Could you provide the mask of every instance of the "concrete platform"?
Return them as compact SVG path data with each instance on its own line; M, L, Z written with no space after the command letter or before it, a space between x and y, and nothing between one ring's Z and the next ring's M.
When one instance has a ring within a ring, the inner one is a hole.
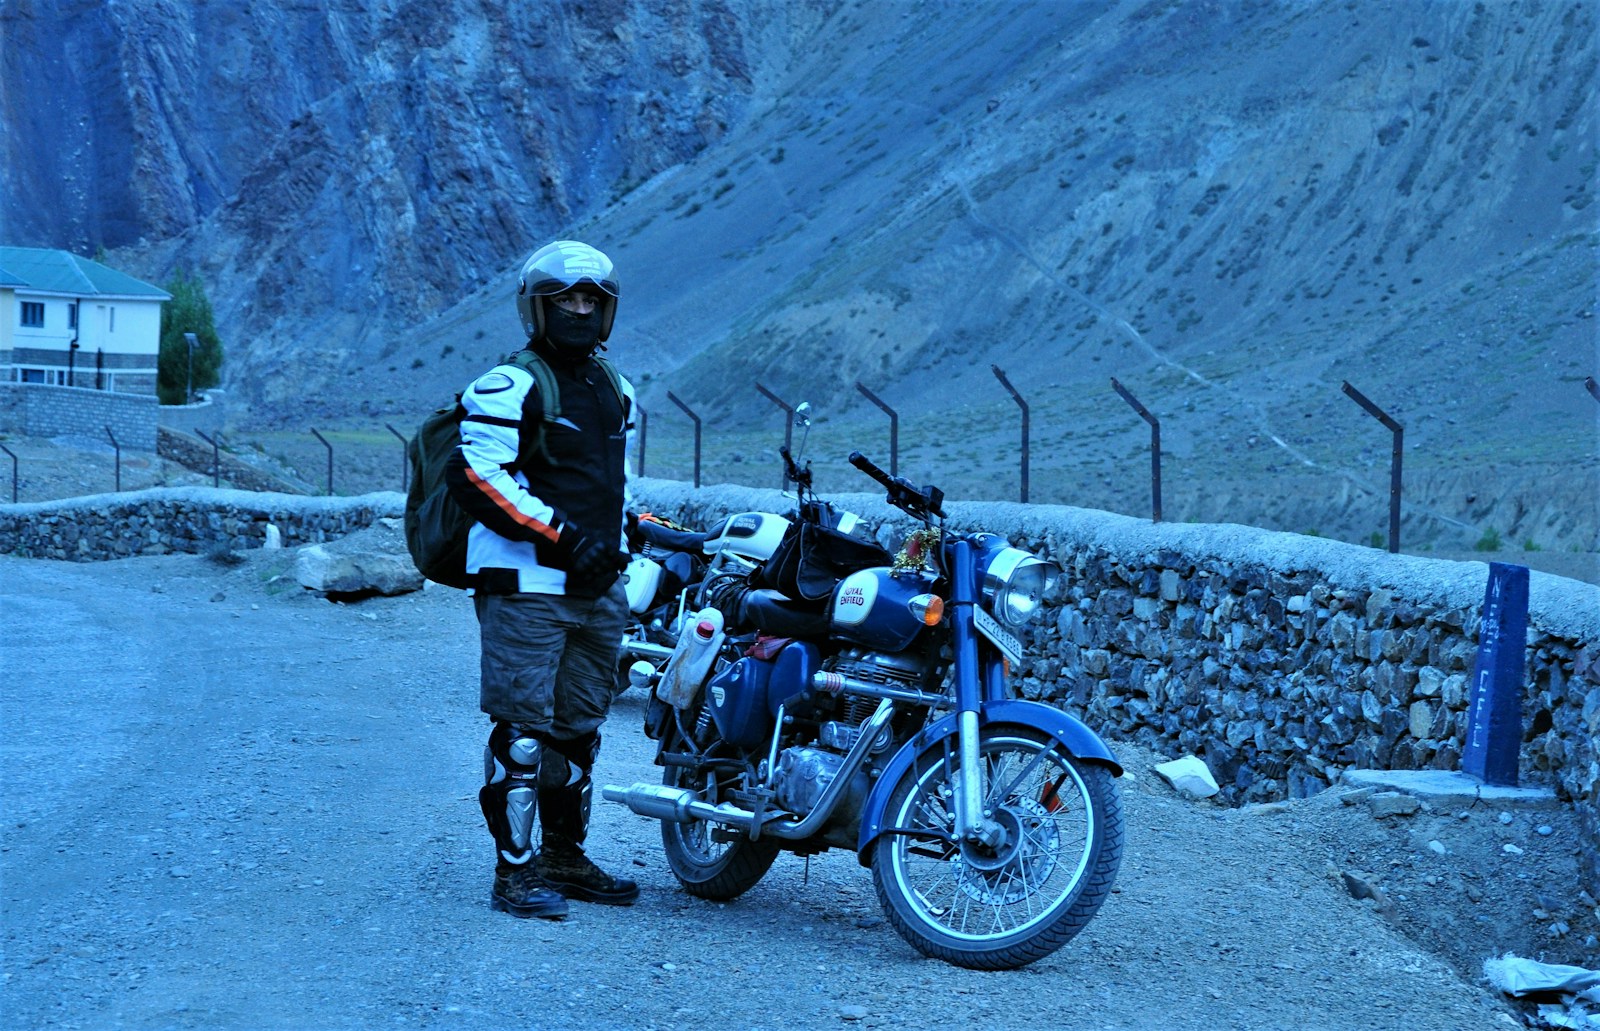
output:
M1444 808L1469 807L1475 804L1491 805L1504 810L1558 808L1561 804L1551 789L1535 787L1503 787L1487 785L1474 776L1460 772L1437 770L1403 771L1353 769L1344 771L1340 783L1353 788L1371 787L1383 791L1398 791L1418 798L1434 806Z

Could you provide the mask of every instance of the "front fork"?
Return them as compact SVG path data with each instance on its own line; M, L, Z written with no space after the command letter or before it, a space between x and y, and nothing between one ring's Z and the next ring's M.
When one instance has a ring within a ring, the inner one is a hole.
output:
M980 745L979 705L988 697L996 699L1004 697L1004 669L993 648L986 647L975 626L974 608L980 601L973 544L959 539L948 546L946 558L953 575L951 597L955 692L958 712L958 744L959 770L955 781L956 839L993 848L1002 842L1005 832L984 804L987 787L985 770L981 760Z

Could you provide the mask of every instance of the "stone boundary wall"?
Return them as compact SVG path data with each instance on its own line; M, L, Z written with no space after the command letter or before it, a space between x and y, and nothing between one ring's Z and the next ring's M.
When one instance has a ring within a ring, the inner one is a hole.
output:
M1232 803L1306 796L1336 783L1344 769L1460 769L1488 565L1399 555L1339 542L1230 524L1167 524L1063 506L945 502L952 530L986 529L1059 564L1068 572L1065 596L1034 632L1026 665L1012 672L1021 694L1058 704L1110 739L1131 740L1168 754L1201 756ZM1550 788L1576 808L1585 829L1585 880L1592 893L1600 886L1600 587L1532 571L1520 782ZM738 510L792 511L793 502L775 491L726 485L698 490L673 481L645 480L634 483L634 505L700 528ZM874 494L828 496L878 528L880 543L893 547L914 524Z
M109 426L123 450L156 452L157 400L154 394L135 394L95 390L90 388L14 383L0 385L0 425L10 431L30 436L51 437L67 435L90 438L111 445L105 429Z
M204 400L188 405L159 405L157 419L160 426L193 435L196 430L204 431L208 436L214 436L224 428L226 415L226 394L221 390L202 391Z
M1350 544L1229 524L1166 524L1062 506L946 502L952 529L986 529L1065 566L1067 593L1034 633L1029 657L1013 676L1021 694L1060 705L1112 740L1131 740L1170 754L1194 753L1206 761L1230 803L1305 796L1337 782L1345 769L1456 769L1464 744L1479 617L1487 576L1486 564L1396 555ZM257 546L272 521L290 545L331 539L403 512L403 497L394 491L334 499L192 487L159 489L0 507L0 552L79 560ZM1600 587L1532 571L1521 759L1521 783L1548 787L1575 807L1585 828L1584 871L1589 890L1600 890ZM776 491L728 485L698 489L673 481L639 479L633 485L634 505L700 528L738 510L791 511L793 502ZM881 542L893 546L913 524L873 493L829 497L875 526Z
M25 394L17 383L0 383L0 432L8 433L23 434L25 421Z
M391 491L351 497L322 497L199 487L178 487L95 495L57 501L0 505L0 553L75 561L87 561L175 553L202 554L224 548L240 550L261 547L268 522L278 527L286 546L329 541L372 525L378 518L403 516L404 496Z
M198 438L162 425L157 430L158 441L157 452L160 457L173 461L191 470L216 477L220 472L220 480L236 490L308 494L313 493L275 475L244 462L226 449L226 439L223 447L215 449Z

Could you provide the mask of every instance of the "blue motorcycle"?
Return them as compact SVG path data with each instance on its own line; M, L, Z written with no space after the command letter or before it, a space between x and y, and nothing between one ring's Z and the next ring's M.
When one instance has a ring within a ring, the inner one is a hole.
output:
M753 573L710 587L711 603L693 616L661 672L640 663L634 675L651 688L645 731L658 742L661 785L606 786L604 797L661 822L662 844L675 879L692 895L719 901L734 899L760 881L782 850L806 857L836 847L853 849L872 875L882 909L895 930L922 954L978 970L1017 968L1048 955L1081 931L1111 891L1124 843L1116 760L1102 740L1079 720L1049 705L1008 696L1007 675L1024 653L1015 631L1040 614L1060 575L1060 568L987 533L947 533L940 490L891 477L857 452L849 461L887 489L887 502L922 522L896 555L829 526L831 510L811 492L811 471L783 458L801 493L798 517L773 555Z

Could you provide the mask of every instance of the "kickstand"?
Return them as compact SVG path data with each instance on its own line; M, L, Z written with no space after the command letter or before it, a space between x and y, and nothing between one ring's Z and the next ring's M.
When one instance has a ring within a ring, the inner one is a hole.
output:
M803 875L803 884L809 884L809 869L811 856L807 855L805 858L805 865Z

